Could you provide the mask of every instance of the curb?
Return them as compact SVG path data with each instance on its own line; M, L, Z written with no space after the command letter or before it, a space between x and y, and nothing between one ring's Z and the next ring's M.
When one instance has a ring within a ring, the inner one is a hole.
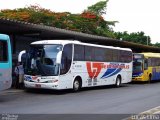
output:
M11 89L13 88L5 90L1 92L0 91L0 95L6 95L12 93L10 94L15 93L19 93L25 91L21 89Z

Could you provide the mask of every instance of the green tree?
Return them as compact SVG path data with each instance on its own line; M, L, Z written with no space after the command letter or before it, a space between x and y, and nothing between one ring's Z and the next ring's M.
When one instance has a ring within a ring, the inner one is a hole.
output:
M156 42L157 43L153 44L153 46L158 47L160 47L160 43Z
M130 34L125 31L126 32L115 32L115 35L116 39L121 39L125 41L137 43L145 45L152 45L151 42L151 40L149 36L146 36L144 32L143 31L139 32L135 32L131 33Z
M109 0L104 0L106 1L101 1L91 6L90 5L86 11L93 13L100 16L104 14L106 14L106 10L107 4Z
M91 34L102 36L104 36L114 38L114 33L111 27L112 26L114 25L114 22L110 21L106 21L101 15L105 13L106 13L106 5L108 1L108 0L104 1L101 1L90 7L87 8L89 9L85 11L80 14L73 14L66 12L54 12L48 9L46 9L36 5L32 5L25 8L20 8L12 10L1 10L0 13L0 18L5 18L12 19L20 21L23 21L31 23L44 25L51 26L64 29L81 32Z
M110 1L108 0L104 0L106 1L101 1L96 3L96 4L90 6L85 10L83 11L85 12L89 12L96 15L100 17L102 17L103 14L106 14L107 8L107 3ZM111 26L115 26L115 23L119 22L117 21L106 21L105 25L106 24Z
M95 24L94 22L94 26L96 26L95 29L89 29L93 31L93 33L101 36L105 36L113 38L115 38L113 30L111 27L111 26L115 26L115 23L118 21L107 21L103 19L102 15L105 14L106 14L107 4L109 0L104 0L106 1L101 1L96 3L96 4L89 6L85 11L84 9L84 13L89 13L93 15L96 15L98 19L97 20Z

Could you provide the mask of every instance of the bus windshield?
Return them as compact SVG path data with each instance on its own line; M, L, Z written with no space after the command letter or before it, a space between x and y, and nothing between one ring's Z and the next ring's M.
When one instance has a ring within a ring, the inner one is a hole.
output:
M141 59L134 59L133 64L133 73L136 73L143 72L143 66L142 68L143 64L143 60Z
M57 56L60 51L62 51L62 45L32 45L30 49L27 53L25 65L25 74L35 75L46 76L57 76L59 74L59 70L60 64L56 62L57 60Z

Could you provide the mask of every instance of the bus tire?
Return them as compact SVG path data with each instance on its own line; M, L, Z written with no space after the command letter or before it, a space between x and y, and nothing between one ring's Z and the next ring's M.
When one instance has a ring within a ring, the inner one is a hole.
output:
M80 90L82 86L82 83L80 78L76 78L73 83L73 91L76 92Z
M120 87L121 85L121 76L119 76L121 75L117 76L115 85L116 87Z
M152 75L150 74L149 74L148 83L152 83L151 82Z

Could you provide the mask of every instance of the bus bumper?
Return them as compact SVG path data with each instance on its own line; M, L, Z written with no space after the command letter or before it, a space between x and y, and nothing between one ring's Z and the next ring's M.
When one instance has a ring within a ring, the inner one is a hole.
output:
M132 81L136 82L137 81L147 81L145 80L141 77L134 77L133 76Z
M44 89L48 89L59 90L59 87L57 83L38 83L32 82L24 81L25 88L31 88Z

